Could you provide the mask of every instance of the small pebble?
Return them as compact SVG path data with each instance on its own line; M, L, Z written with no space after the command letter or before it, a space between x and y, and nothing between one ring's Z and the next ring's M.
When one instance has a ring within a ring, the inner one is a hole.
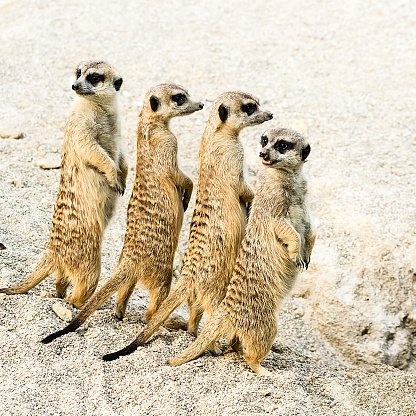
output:
M37 167L39 167L44 170L59 169L61 166L61 161L59 160L51 160L45 159L40 161L39 161L34 164Z
M16 130L11 130L9 131L0 131L0 138L8 139L12 139L17 140L21 139L24 137L24 133L20 131Z
M97 338L99 335L99 331L97 330L93 330L89 332L86 335L88 338L93 339Z
M47 233L49 230L49 228L47 224L41 224L40 227L42 230L43 231Z
M56 303L54 304L53 304L52 308L56 315L61 319L67 322L70 322L72 319L72 312L61 304L60 303Z
M0 243L0 250L5 250L6 248L6 246L2 243Z
M270 413L276 410L277 408L277 406L276 405L272 405L265 411L268 413Z
M260 391L260 394L264 396L270 396L271 394L272 393L268 390L263 390L265 391Z
M6 300L8 297L8 295L3 293L4 294L0 294L0 300Z
M17 179L13 179L15 180L11 180L10 183L14 185L17 188L22 188L24 187L21 181Z
M53 296L54 295L50 292L46 291L41 291L40 294L41 297L52 298Z
M9 331L12 331L14 328L13 327L1 326L0 325L0 330L3 331L7 331L5 332Z

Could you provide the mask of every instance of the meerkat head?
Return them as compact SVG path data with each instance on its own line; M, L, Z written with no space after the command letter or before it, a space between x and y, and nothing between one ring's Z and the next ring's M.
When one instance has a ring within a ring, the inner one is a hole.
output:
M115 97L116 92L120 90L123 80L120 75L116 72L112 66L102 61L84 61L79 64L75 72L76 79L72 86L77 95L93 100L101 100L107 98Z
M303 164L310 153L311 148L304 137L295 131L281 128L282 129L270 129L263 133L260 140L262 148L260 152L260 157L264 166L280 169L294 169Z
M260 124L273 118L273 114L261 107L257 98L247 93L238 91L223 93L216 101L211 111L211 115L216 118L220 126L224 126L233 130L239 131L246 127Z
M178 85L169 83L164 83L151 88L146 94L142 111L152 118L163 120L169 120L174 117L189 115L200 110L205 106L202 102L194 101L186 90L182 87Z

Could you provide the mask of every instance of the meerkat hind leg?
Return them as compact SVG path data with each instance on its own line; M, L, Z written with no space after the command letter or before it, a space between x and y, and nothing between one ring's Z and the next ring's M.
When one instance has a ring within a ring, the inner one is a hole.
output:
M187 325L188 327L187 329L190 334L196 337L197 338L199 325L202 318L204 311L204 307L200 304L195 302L189 306L190 315L188 321Z
M259 364L261 360L256 359L252 359L252 358L245 355L244 357L247 362L255 373L259 375L263 375L272 376L273 374Z
M122 320L124 317L127 305L130 298L134 290L136 285L135 281L131 282L130 282L123 287L118 291L118 297L116 306L115 315L117 319Z
M99 277L100 273L100 268L89 272L89 277L87 273L83 274L82 278L73 279L74 285L73 290L71 296L67 300L72 304L79 309L82 309L85 303L91 296L94 292L98 284ZM82 273L82 271L78 270L77 273Z
M149 322L152 317L156 312L163 301L165 300L169 293L170 287L170 281L169 284L164 286L149 290L149 303L147 311L145 317L146 322Z
M243 347L241 342L238 336L234 335L230 342L230 346L234 352L242 354L243 352Z
M65 275L62 269L58 269L57 276L55 284L56 292L57 297L63 299L65 298L68 286L69 286L70 282Z
M272 373L268 371L268 370L261 366L260 362L267 354L266 352L265 354L254 350L254 349L249 347L248 349L247 347L246 353L244 357L246 361L250 366L255 373L261 375L272 375Z

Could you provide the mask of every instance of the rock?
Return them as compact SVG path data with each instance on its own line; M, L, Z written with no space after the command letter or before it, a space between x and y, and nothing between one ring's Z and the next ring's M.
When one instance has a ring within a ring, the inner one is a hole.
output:
M21 139L24 137L24 133L20 131L16 130L10 130L8 131L0 131L0 138L8 139L12 139L16 140Z
M42 160L35 162L34 166L39 167L42 169L46 170L59 169L61 166L61 160L55 159L42 159Z
M0 295L0 300L6 300L8 297L8 295L3 293L1 294Z
M17 188L23 188L24 186L22 182L20 180L16 179L12 179L11 181L10 179L10 183L16 187Z
M53 296L54 295L50 292L46 291L41 291L40 294L41 297L52 298Z
M383 221L379 219L380 230L376 221L373 222L374 231L370 231L364 226L354 230L354 245L350 244L345 236L341 246L328 248L327 258L336 258L337 262L320 259L316 251L317 271L310 270L311 278L302 280L303 296L310 301L311 320L328 340L333 347L352 363L357 364L363 363L376 364L382 363L409 370L416 368L416 343L412 341L416 330L416 319L412 313L416 308L416 297L414 292L415 270L413 257L416 247L412 244L399 249L392 241L377 241L375 233L381 233ZM372 241L373 250L364 253L361 244L355 244L360 241ZM359 216L350 211L349 215L359 224ZM353 261L344 261L345 252ZM323 243L330 247L329 239Z
M96 329L92 329L92 330L87 332L86 336L91 339L94 339L98 337L99 335L99 331Z
M6 246L2 243L0 243L0 250L6 250Z
M52 305L52 308L56 315L61 319L67 322L70 322L72 319L72 312L61 304L62 303L56 303Z

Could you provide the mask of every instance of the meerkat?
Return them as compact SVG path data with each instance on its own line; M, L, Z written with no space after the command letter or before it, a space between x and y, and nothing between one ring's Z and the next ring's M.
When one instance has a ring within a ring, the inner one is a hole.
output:
M62 335L75 331L88 317L117 291L118 297L115 314L118 319L122 320L129 299L135 287L139 283L149 290L149 305L144 318L149 321L170 291L173 269L173 262L184 214L189 203L193 188L193 181L179 169L177 155L177 139L168 126L173 117L189 115L203 108L203 103L192 100L185 89L175 84L165 83L152 88L146 94L143 107L139 117L137 132L137 156L135 181L127 212L127 225L123 248L117 265L112 276L90 300L79 314L62 330L48 336L42 342L47 343Z
M254 193L244 177L244 150L239 138L240 131L245 127L257 125L273 118L273 114L259 106L258 99L249 94L237 91L222 94L213 105L201 142L199 153L199 175L195 208L191 222L189 244L183 259L180 277L169 295L147 325L139 334L135 341L121 351L104 356L104 360L112 360L132 352L140 345L147 341L156 330L181 303L187 299L190 313L189 320L184 327L195 337L204 311L210 316L225 295L239 247L244 234L247 218L247 205L251 203ZM181 327L182 323L171 319L168 326L172 328ZM214 353L219 353L214 344L210 347Z
M70 115L65 127L62 155L60 183L54 211L50 236L42 258L34 270L25 281L11 288L1 288L0 292L8 294L22 294L35 286L52 273L56 274L56 293L59 298L64 298L69 284L73 283L73 289L68 301L80 309L97 288L101 267L101 245L104 231L114 211L118 194L123 195L125 188L128 169L121 137L117 93L120 89L123 80L113 67L103 61L87 61L79 64L76 70L76 79L72 86L76 96Z
M292 130L282 129L270 129L261 136L262 149L260 153L265 170L255 194L246 231L225 298L204 327L199 337L184 351L169 361L172 366L180 365L197 357L220 336L225 335L238 342L233 349L246 352L244 357L254 372L262 375L271 374L259 364L270 350L277 332L277 314L279 305L294 283L300 269L307 268L316 236L307 199L307 180L301 168L310 152L310 146L302 136Z

